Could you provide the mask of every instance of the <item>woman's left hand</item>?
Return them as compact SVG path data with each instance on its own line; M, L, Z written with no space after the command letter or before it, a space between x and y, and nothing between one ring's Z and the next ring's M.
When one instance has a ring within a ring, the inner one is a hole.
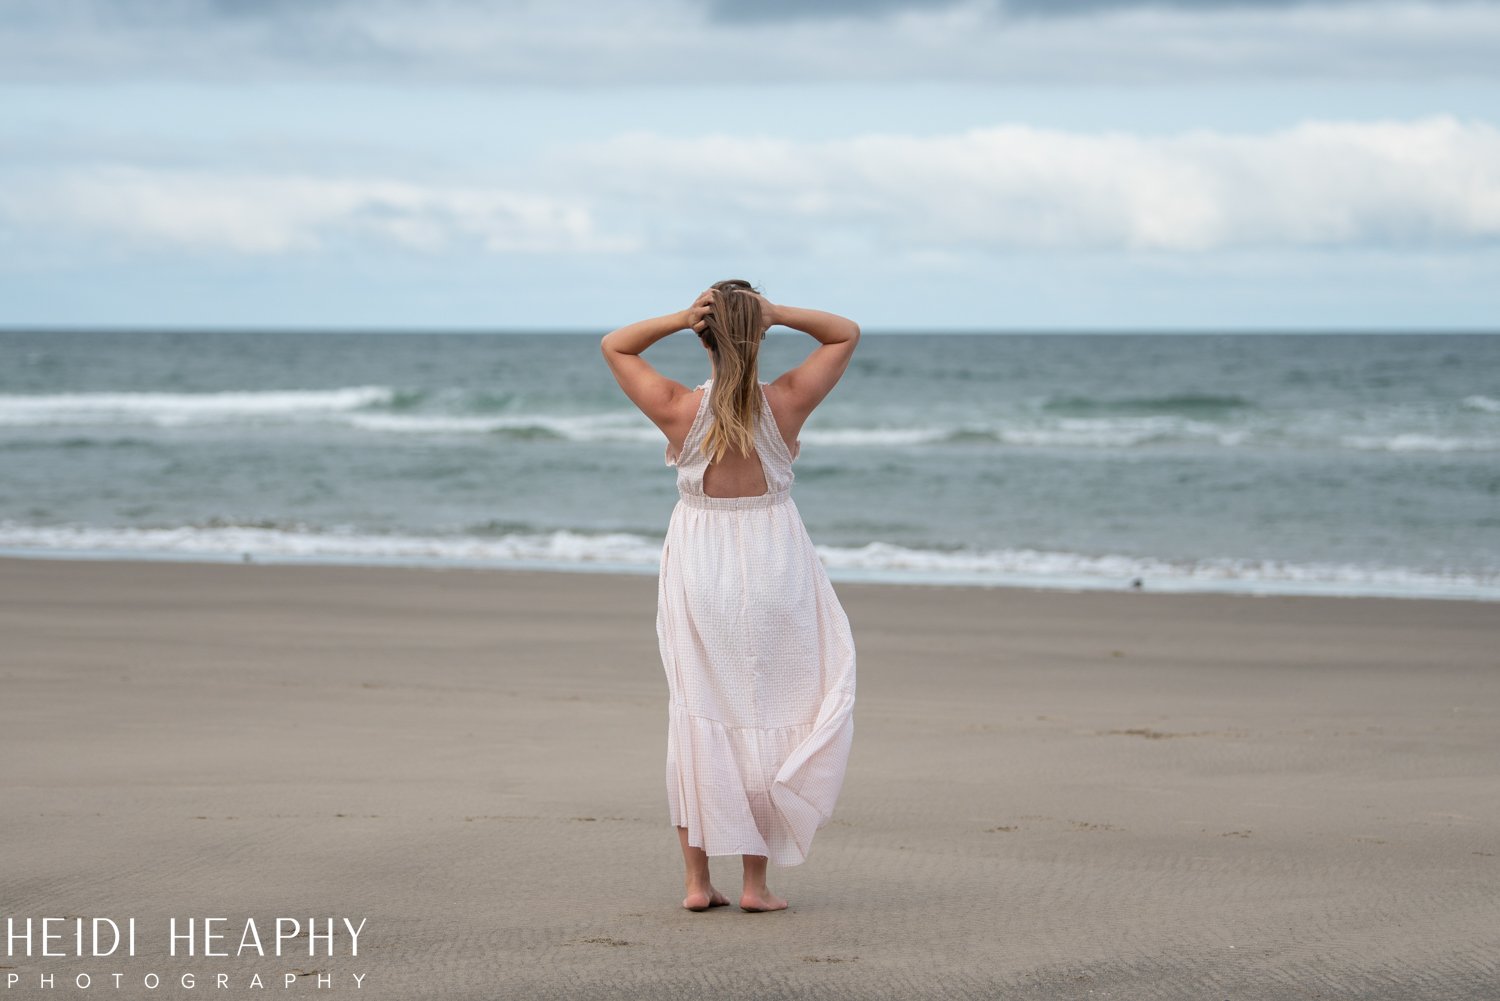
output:
M751 295L758 301L760 309L760 318L762 326L761 332L763 337L770 327L776 325L780 322L777 311L777 306L760 293L750 292L745 294Z

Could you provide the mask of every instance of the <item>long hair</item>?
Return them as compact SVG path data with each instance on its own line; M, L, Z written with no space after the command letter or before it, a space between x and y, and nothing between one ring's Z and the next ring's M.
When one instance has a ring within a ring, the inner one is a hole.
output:
M720 461L732 447L747 458L754 450L754 431L761 415L762 396L758 378L758 352L765 332L759 303L749 282L733 279L712 284L713 308L705 317L705 328L698 334L713 357L715 375L710 392L711 425L701 446L712 462Z

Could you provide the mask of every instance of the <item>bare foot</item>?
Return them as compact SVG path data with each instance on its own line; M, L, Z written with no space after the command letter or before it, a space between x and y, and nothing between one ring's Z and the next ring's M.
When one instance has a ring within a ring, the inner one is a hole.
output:
M742 910L750 912L759 912L785 909L788 905L787 901L774 895L767 889L760 890L746 890L742 895L740 903Z
M725 896L710 885L706 890L691 890L683 902L683 906L687 909L693 911L703 911L713 907L727 906L730 902Z

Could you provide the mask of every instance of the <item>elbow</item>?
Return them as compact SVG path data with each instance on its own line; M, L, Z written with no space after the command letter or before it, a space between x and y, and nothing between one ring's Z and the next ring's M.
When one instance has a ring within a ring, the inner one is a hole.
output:
M618 355L614 348L609 335L607 335L601 339L600 346L601 357L605 365L613 372L616 366Z
M857 322L849 320L849 335L848 339L851 344L857 344L861 335L861 328Z

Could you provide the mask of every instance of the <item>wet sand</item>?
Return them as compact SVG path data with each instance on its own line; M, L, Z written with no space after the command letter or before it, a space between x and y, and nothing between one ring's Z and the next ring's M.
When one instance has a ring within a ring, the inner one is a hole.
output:
M1249 998L1472 999L1500 997L1500 605L1461 601L1038 591L838 584L860 649L855 741L840 805L803 866L771 869L771 887L792 902L784 913L681 910L682 866L664 795L666 688L654 637L655 578L559 573L0 559L0 917L136 917L140 956L0 959L20 980L6 997L248 997L253 974L278 994L404 998ZM167 918L226 917L231 951L247 918L364 918L358 955L266 957L168 957ZM737 899L738 859L714 858L715 885Z

